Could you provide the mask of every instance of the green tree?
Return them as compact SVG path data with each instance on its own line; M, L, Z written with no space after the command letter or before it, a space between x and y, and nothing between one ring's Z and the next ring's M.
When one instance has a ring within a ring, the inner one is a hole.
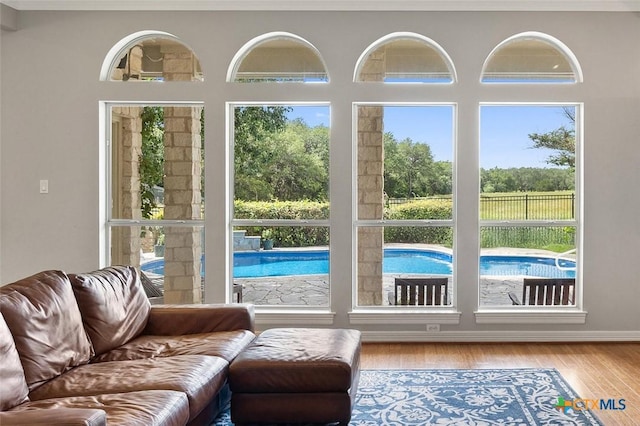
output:
M154 186L164 187L164 144L163 140L164 130L164 109L161 107L154 107L148 106L142 108L141 116L142 126L142 140L141 155L139 159L139 168L141 192L141 202L142 216L145 218L150 218L153 210L156 206L155 197L152 190Z
M249 106L236 108L234 112L234 159L235 181L235 198L247 200L267 200L270 192L269 185L265 180L263 164L268 164L272 157L273 153L268 141L271 135L284 130L287 121L286 114L291 108L276 106Z
M402 161L399 153L398 144L392 133L387 132L383 135L384 153L384 169L383 173L384 181L384 190L388 197L395 198L403 198L406 191L403 187L403 180L401 175L402 167L401 163Z
M575 165L575 110L570 108L565 107L562 112L573 124L572 128L567 128L563 126L549 132L543 133L533 133L528 135L533 143L533 148L545 148L557 151L557 153L549 156L547 162L554 165L563 167L564 166L574 169Z
M433 157L429 145L423 143L413 142L410 138L406 138L399 143L400 152L403 158L404 174L404 178L407 185L407 197L431 195L429 191L429 180L434 175L433 170Z
M568 168L561 169L557 168L532 168L523 167L519 168L500 169L498 168L486 169L481 169L481 188L483 193L502 192L524 192L529 191L544 192L566 190L572 190L575 188L573 176L573 170Z
M324 201L328 199L329 147L329 129L325 126L310 127L301 119L288 121L286 115L290 108L282 107L247 107L236 110L236 128L234 154L235 168L235 200L285 201L304 200Z
M415 142L408 138L398 142L391 133L385 133L384 138L384 188L388 196L392 198L399 198L432 195L436 194L451 193L451 176L450 163L445 162L441 164L434 162L430 146L425 143Z
M314 127L310 127L301 119L299 118L288 123L287 128L300 134L303 139L305 151L315 156L320 159L328 176L329 166L329 127L322 125L318 125Z
M275 133L268 139L271 154L267 163L263 164L264 170L264 179L268 184L270 190L268 194L263 195L269 199L284 201L306 200L323 201L328 199L328 164L323 161L322 155L325 151L328 155L328 131L321 138L308 127L297 122L288 125L283 132ZM311 136L317 137L313 140Z
M434 167L436 172L433 180L431 184L432 191L430 193L440 195L445 195L452 194L453 190L453 180L452 176L453 170L452 163L449 161L438 161L434 163Z
M287 122L286 114L291 111L291 107L273 106L248 106L235 108L234 121L234 131L236 150L239 148L242 150L251 151L251 146L246 146L248 141L256 139L263 135L283 130Z

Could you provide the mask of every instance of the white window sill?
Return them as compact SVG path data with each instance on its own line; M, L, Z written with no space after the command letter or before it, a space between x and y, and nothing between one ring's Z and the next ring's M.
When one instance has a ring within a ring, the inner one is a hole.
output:
M461 312L451 309L426 311L422 310L404 310L400 311L396 310L356 309L348 313L351 324L459 324L460 320Z
M582 310L569 308L559 309L543 309L511 309L507 310L497 309L483 309L475 312L476 323L479 324L585 324L587 312Z

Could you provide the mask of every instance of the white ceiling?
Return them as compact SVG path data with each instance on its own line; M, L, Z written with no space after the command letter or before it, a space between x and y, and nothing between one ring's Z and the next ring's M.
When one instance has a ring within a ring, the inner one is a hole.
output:
M640 11L640 0L0 0L4 4L18 10L183 10L187 11L222 10L298 10L379 11L518 11Z

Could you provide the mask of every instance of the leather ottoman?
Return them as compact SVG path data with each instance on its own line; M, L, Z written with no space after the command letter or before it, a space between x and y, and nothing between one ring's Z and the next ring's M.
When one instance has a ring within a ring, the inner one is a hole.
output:
M236 426L260 423L336 423L346 426L350 420L358 385L361 342L360 332L356 330L342 329L280 328L265 331L230 364L229 382L232 393L231 406L231 419Z

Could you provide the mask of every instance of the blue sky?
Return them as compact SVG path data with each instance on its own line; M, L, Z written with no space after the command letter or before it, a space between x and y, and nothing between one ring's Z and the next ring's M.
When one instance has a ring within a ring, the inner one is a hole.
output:
M534 150L528 135L532 133L545 133L563 126L569 129L573 128L573 124L565 115L561 106L482 106L480 116L481 120L480 145L480 163L482 168L505 167L551 167L545 160L556 151L538 148Z
M538 167L550 167L545 161L553 151L542 149L531 149L532 143L528 136L531 133L544 133L555 129L563 125L568 128L574 127L560 106L481 106L480 153L481 168ZM384 117L384 132L391 132L397 140L409 138L415 142L429 143L436 161L451 161L453 157L453 106L386 106ZM290 118L300 117L310 126L324 125L329 126L329 106L298 106L289 114ZM459 149L464 149L464 141L459 141Z

